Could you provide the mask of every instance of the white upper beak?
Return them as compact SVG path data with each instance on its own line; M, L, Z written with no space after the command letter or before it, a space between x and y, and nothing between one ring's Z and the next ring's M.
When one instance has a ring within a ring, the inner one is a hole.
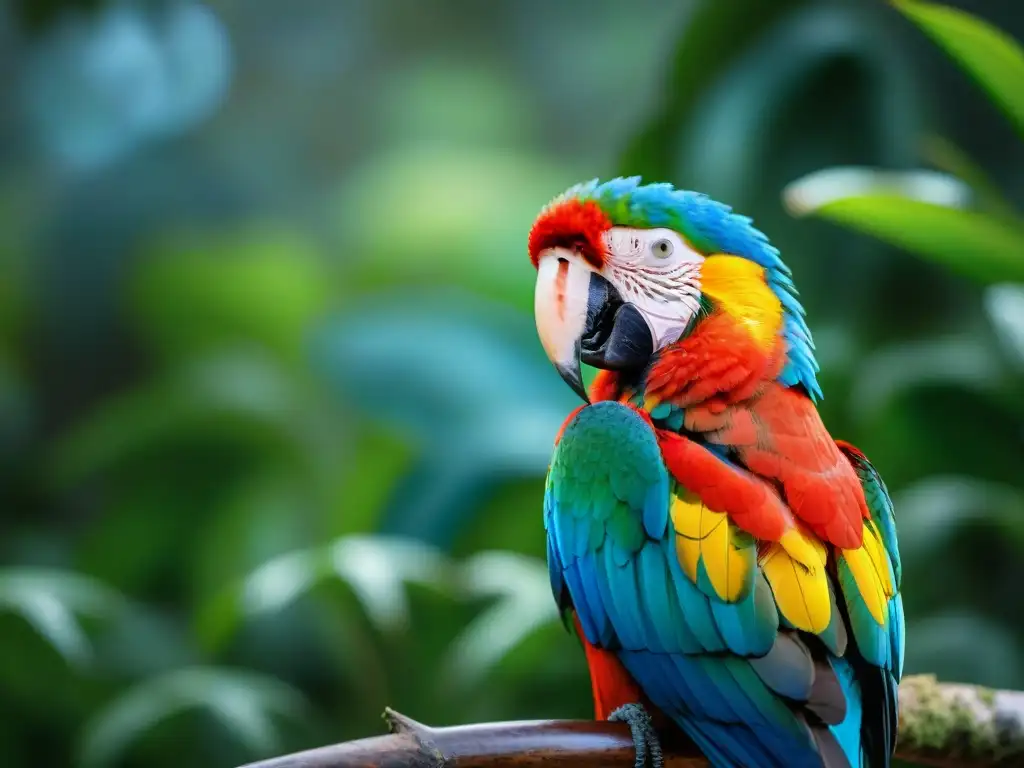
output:
M541 343L548 357L562 375L583 398L587 399L580 372L580 341L586 327L590 280L594 269L583 257L571 250L563 248L550 248L540 253L535 291L535 319Z

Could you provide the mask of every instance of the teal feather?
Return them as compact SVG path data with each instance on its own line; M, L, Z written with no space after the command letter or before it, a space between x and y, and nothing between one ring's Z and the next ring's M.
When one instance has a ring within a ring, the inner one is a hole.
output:
M744 717L745 722L759 723L770 728L784 727L794 732L799 732L805 727L794 715L793 711L767 687L748 662L740 657L726 656L715 659L732 680L735 687L731 701L745 701L755 714Z
M664 428L670 431L679 432L683 427L685 416L685 410L680 408L676 408L664 419Z
M695 639L691 642L680 641L672 627L673 620L678 620L673 616L672 605L676 603L674 593L670 597L667 568L657 543L652 541L646 543L638 554L636 565L636 574L639 598L642 605L641 613L650 650L660 653L666 653L673 649L685 648L684 652L695 653L701 650Z
M830 586L829 593L831 606L830 621L828 627L817 635L827 648L836 656L841 656L845 655L848 639L846 626L838 607L834 588Z
M866 499L872 519L878 529L892 566L897 590L901 586L902 572L893 505L885 484L877 470L862 455L853 462L864 487Z
M655 421L667 418L673 410L673 406L669 403L661 403L649 411L650 418Z
M667 530L669 518L669 506L667 498L669 493L669 484L666 477L665 482L661 482L661 478L651 484L643 501L643 527L648 537L655 539L660 539L664 537Z
M888 620L882 626L875 620L862 597L849 566L841 555L837 560L837 573L847 608L851 629L860 654L870 663L876 666L888 669L892 668L891 643L888 632Z
M726 650L725 642L718 632L707 596L685 575L675 555L673 543L667 539L663 542L663 551L679 601L682 614L700 645L703 651L718 652Z
M905 621L901 595L897 595L889 604L890 640L891 647L890 651L893 662L890 669L898 682L903 676L905 650Z
M699 590L705 595L709 597L714 597L716 592L708 574L704 561L700 559L697 564L697 573L696 584Z
M836 725L831 725L829 729L855 768L860 768L862 715L861 706L862 698L860 688L855 676L855 672L852 665L846 659L834 659L833 667L847 703L847 714L843 721Z
M710 599L713 615L718 630L730 652L744 656L762 656L770 650L778 634L779 622L779 614L769 586L763 577L759 574L745 599L736 603L726 603L714 598Z
M641 649L647 647L644 630L644 621L641 615L642 604L638 594L634 571L632 563L621 564L616 561L610 549L604 548L604 563L596 566L605 579L602 583L608 585L608 596L604 606L610 610L615 626L620 628L618 634L623 647L627 649Z

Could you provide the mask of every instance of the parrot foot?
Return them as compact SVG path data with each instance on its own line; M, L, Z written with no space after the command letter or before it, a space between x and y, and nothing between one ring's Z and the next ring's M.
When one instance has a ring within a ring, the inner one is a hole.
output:
M638 703L628 703L614 710L608 717L609 721L625 722L630 728L636 753L635 768L647 768L647 758L650 757L651 768L663 768L664 761L661 745L659 741L650 716L643 706Z

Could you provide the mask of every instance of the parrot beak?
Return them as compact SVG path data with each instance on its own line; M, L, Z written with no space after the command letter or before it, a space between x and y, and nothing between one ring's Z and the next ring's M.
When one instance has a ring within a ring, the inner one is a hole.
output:
M619 292L580 255L570 249L552 248L540 253L535 294L535 316L539 337L547 355L562 377L585 402L591 402L582 381L581 362L603 369L624 370L640 368L648 362L654 351L654 339L650 326L636 306L624 302Z

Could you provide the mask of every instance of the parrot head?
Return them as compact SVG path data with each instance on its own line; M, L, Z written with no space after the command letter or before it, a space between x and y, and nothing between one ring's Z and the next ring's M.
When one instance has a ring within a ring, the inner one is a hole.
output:
M589 400L582 382L581 363L614 371L643 370L660 350L686 336L716 307L733 315L769 355L780 348L787 359L778 380L789 386L802 385L812 398L821 398L811 336L789 272L775 247L744 217L702 194L677 189L664 183L642 185L638 176L578 184L554 199L541 211L529 234L529 255L536 269L535 316L541 344L563 378L585 400Z

